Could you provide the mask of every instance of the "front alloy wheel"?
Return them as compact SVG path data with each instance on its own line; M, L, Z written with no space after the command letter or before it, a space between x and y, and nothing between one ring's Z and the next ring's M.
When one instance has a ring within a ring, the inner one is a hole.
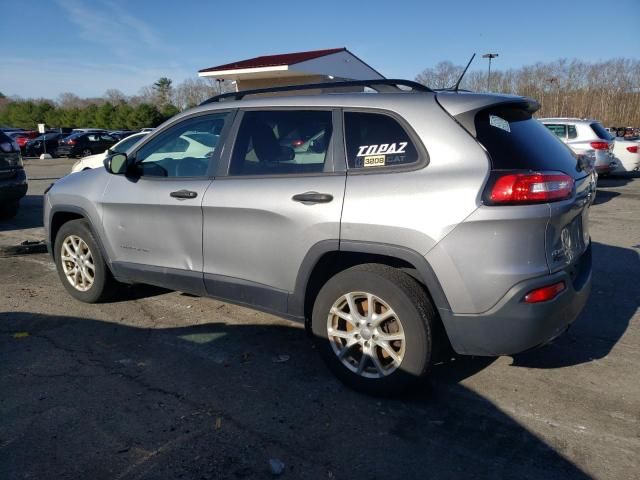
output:
M95 267L92 253L87 244L83 239L75 235L69 235L63 240L60 254L63 271L67 280L73 287L79 291L84 292L90 289L94 282L95 276Z
M66 290L75 298L83 302L92 303L106 300L114 294L118 285L111 274L92 231L87 221L82 218L65 222L60 228L55 237L53 249L55 256L56 267L60 278Z
M391 374L401 365L405 352L405 333L398 315L384 300L368 292L351 292L342 296L332 305L327 321L327 332L334 353L346 368L365 378L380 378Z

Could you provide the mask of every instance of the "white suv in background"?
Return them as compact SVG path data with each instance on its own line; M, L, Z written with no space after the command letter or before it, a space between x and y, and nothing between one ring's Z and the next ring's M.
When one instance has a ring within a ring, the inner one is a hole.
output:
M575 153L590 156L595 156L595 170L600 175L605 175L611 172L616 166L615 158L613 154L613 150L615 141L613 136L596 120L572 118L541 118L540 121L561 140L571 148Z

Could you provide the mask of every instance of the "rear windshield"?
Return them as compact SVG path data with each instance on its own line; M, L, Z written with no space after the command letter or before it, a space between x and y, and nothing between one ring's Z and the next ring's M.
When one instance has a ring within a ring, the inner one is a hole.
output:
M590 124L591 128L598 137L599 138L605 140L610 140L614 138L614 136L607 131L602 125L596 122L594 122Z
M494 107L477 113L475 120L477 138L490 154L493 170L522 170L545 171L560 171L577 178L584 176L584 172L579 171L576 157L570 149L541 123L532 118L531 114L519 108L509 107Z

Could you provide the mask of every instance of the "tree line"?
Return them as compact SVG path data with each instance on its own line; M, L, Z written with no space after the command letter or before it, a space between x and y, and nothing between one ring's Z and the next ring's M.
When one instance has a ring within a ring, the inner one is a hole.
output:
M594 63L563 59L505 70L493 69L489 80L487 70L478 70L478 64L464 76L461 88L473 91L489 91L527 96L536 99L542 106L536 115L548 117L558 116L598 119L607 126L640 126L640 61L620 58ZM208 98L232 89L232 84L204 78L186 79L175 87L169 78L163 77L153 84L142 88L138 95L128 96L116 89L107 90L102 97L83 99L72 93L63 93L56 100L7 97L0 93L0 125L34 129L38 123L45 123L51 127L87 127L111 129L139 129L145 127L155 127L178 112L197 105ZM447 88L453 86L463 70L463 66L444 61L419 73L415 80L432 88Z
M71 127L83 127L113 129L130 129L134 130L146 127L155 127L178 112L197 105L206 99L217 94L231 89L231 84L224 82L217 82L204 79L188 79L174 87L171 79L163 77L152 85L142 88L138 95L128 96L116 89L108 89L102 97L90 98L82 98L72 93L62 93L56 100L42 99L22 99L18 97L8 97L0 93L0 125L30 129L35 129L38 123L45 123L48 128Z
M478 63L474 64L476 69L468 72L462 82L461 88L476 91L489 91L526 96L536 99L542 106L536 115L540 117L566 117L593 118L599 120L606 126L640 126L640 60L619 58L595 63L563 59L546 63L539 63L515 69L501 70L492 69L490 80L487 70L478 70ZM455 84L464 67L444 60L431 68L427 68L416 77L416 81L433 88L448 88ZM492 68L497 64L494 60Z

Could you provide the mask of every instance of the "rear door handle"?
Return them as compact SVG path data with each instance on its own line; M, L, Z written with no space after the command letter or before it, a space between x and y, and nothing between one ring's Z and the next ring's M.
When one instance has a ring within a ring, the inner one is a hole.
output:
M304 193L297 194L292 197L292 200L299 202L308 203L328 203L332 201L333 197L331 194L314 192L306 192Z
M184 190L175 191L170 193L170 196L174 198L185 199L192 199L197 197L197 192L183 189Z

